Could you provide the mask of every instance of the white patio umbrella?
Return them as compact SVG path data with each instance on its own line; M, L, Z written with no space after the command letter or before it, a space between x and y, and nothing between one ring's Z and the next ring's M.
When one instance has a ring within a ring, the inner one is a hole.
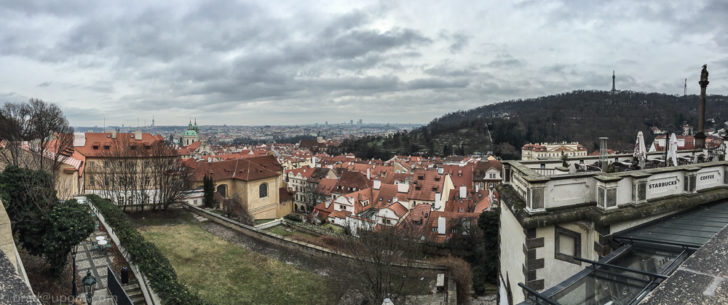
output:
M640 168L644 168L647 152L645 145L645 142L644 137L642 131L639 131L637 135L634 152L633 156L637 158L638 159Z
M675 166L679 163L677 163L677 159L678 141L676 136L674 132L670 135L669 144L669 149L667 153L667 159L671 159L672 161L673 166Z

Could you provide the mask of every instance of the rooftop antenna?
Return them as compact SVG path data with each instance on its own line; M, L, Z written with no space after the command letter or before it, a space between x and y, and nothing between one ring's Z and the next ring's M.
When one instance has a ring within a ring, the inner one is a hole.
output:
M105 122L105 115L104 118L103 123L104 121L103 126L103 130L101 131L105 133L106 132L105 125L106 127Z

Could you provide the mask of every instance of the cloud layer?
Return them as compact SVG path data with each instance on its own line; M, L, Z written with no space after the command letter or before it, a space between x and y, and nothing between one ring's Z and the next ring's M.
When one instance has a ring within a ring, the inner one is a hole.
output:
M442 114L508 99L532 97L579 89L611 89L611 70L617 70L617 89L682 94L683 79L688 78L688 93L696 93L700 66L706 62L711 72L710 93L728 95L728 3L721 1L636 3L632 1L523 1L511 3L502 1L362 2L356 5L310 1L165 1L159 4L147 1L47 1L9 0L0 5L0 102L36 97L62 105L73 125L101 125L105 117L108 123L132 125L155 117L158 124L182 124L195 115L202 124L227 124L244 125L342 122L361 118L368 122L426 122Z

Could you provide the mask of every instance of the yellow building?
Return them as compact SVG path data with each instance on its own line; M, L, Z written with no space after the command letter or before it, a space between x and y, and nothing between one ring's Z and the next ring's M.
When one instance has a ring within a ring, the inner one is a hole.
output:
M201 161L191 164L193 171L191 178L191 188L198 188L203 186L203 178L207 176L211 177L215 184L215 189L224 199L237 199L243 207L253 219L268 219L282 217L292 212L292 202L289 197L282 200L280 189L284 187L282 179L282 167L273 156L262 156L250 158L213 162Z

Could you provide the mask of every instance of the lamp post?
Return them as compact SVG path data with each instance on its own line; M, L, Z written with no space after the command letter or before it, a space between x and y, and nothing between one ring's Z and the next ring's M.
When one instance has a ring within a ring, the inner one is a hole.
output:
M96 279L93 275L92 277L90 270L88 270L86 275L82 280L86 294L87 305L91 305L94 292L94 287L96 283Z
M77 273L76 268L76 260L75 262L77 251L77 245L76 245L71 249L73 267L72 268L73 272L72 279L72 295L75 299L77 296L76 274Z

